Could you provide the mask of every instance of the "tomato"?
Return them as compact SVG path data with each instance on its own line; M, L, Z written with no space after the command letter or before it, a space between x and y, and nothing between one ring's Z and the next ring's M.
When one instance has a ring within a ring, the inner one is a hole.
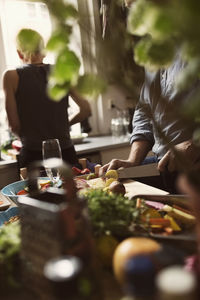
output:
M80 175L81 174L81 170L75 167L72 167L72 171L75 176Z
M14 140L12 143L12 148L18 150L16 151L20 151L21 147L22 149L22 144L20 140Z
M24 190L20 190L17 194L18 195L27 195L28 193L28 192Z

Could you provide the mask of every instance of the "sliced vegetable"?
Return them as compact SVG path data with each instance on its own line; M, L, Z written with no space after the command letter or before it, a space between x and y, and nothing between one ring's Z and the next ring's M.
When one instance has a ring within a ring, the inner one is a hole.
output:
M168 219L160 218L150 218L149 220L149 224L152 225L159 225L165 227L170 227L170 221Z
M81 170L80 169L76 167L72 167L72 171L75 177L76 176L77 176L81 174Z
M117 181L118 177L118 174L116 170L110 170L106 172L105 177L108 178L115 178Z
M18 195L27 195L28 193L28 192L24 190L20 190L17 194Z
M170 221L170 225L173 230L176 231L181 231L181 229L179 225L178 225L174 219L167 214L163 217L166 219Z

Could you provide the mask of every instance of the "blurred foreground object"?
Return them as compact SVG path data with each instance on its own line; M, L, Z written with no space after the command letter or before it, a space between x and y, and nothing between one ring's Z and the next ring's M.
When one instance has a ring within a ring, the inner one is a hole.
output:
M114 253L113 260L113 264L114 272L116 279L120 282L118 283L123 284L125 280L125 267L129 259L139 255L146 255L151 254L159 250L162 247L157 242L151 239L147 238L128 238L121 242L117 247Z
M196 294L197 284L196 279L193 273L186 271L183 267L177 266L172 266L161 271L157 276L156 282L158 291L158 299L163 300L193 300L198 299Z
M21 256L24 262L23 268L24 272L23 277L25 286L42 299L64 299L62 298L55 298L53 292L53 287L44 275L43 271L46 264L49 260L65 255L77 256L87 268L87 271L91 280L91 288L86 299L98 299L101 293L98 293L96 298L93 293L97 286L96 281L95 267L93 259L93 253L92 240L86 217L83 211L83 207L76 196L76 190L73 184L71 168L65 164L61 164L60 160L55 160L54 167L58 169L63 180L64 189L53 188L49 188L44 191L38 191L37 179L38 169L42 163L35 164L28 170L29 186L29 195L25 197L21 197L19 203L21 219L22 233L22 239ZM80 298L71 298L75 300Z

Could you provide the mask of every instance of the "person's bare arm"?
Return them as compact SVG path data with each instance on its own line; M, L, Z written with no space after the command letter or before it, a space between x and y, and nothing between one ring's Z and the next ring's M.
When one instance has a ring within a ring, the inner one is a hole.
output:
M107 171L111 169L118 169L121 167L126 168L134 166L140 165L142 161L143 161L147 154L150 150L152 145L151 144L149 141L145 140L135 140L132 145L129 156L127 160L114 159L110 162L102 167L101 169L100 167L99 175L101 176Z
M17 106L15 97L15 93L17 88L18 82L18 76L16 70L9 70L4 73L3 78L3 86L5 97L5 106L7 114L9 125L13 133L17 135L18 137L20 134L20 122L17 110Z
M91 110L89 102L77 93L76 91L72 90L70 91L70 95L75 102L79 107L80 111L76 114L72 116L69 120L69 124L70 126L74 124L78 123L84 120L90 116L91 116Z

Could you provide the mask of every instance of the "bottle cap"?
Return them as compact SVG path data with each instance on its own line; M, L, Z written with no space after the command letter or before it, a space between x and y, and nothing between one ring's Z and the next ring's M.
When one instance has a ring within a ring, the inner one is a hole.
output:
M194 274L184 269L183 267L179 266L173 266L167 268L160 271L156 279L156 284L158 288L162 295L163 294L177 296L183 296L185 300L187 296L195 291L196 287L196 279L194 275Z

